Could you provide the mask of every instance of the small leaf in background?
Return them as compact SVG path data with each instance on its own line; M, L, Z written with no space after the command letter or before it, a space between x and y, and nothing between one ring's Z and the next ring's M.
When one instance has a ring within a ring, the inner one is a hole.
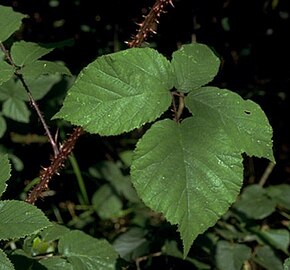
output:
M123 205L123 204L119 197L115 194L114 193L111 188L108 184L104 184L106 185L101 186L94 194L92 198L92 204L94 209L100 217L102 219L109 219L118 217L120 215Z
M57 240L62 236L70 231L67 227L60 225L56 223L50 223L53 225L44 229L40 232L40 235L43 241L50 242L48 241L53 241Z
M74 266L65 260L65 259L57 257L50 257L43 259L38 262L42 265L47 269L50 270L76 270L76 268L72 267Z
M287 258L284 262L283 266L283 270L290 270L290 258Z
M178 91L187 93L204 85L212 81L218 72L220 64L220 60L209 47L203 44L194 43L190 44L184 45L178 50L173 53L171 63L173 67L176 78L175 87Z
M2 110L3 114L3 115L16 121L27 123L29 122L30 112L25 103L25 102L17 98L8 98L3 104Z
M5 82L9 80L10 80L14 73L14 68L12 66L5 62L0 59L0 85Z
M215 258L218 269L223 270L240 270L242 267L245 261L249 259L251 255L251 248L245 245L232 243L225 241L219 241L217 245Z
M186 105L194 117L203 118L215 125L217 130L222 129L227 133L241 153L246 153L246 155L266 158L273 162L276 162L273 155L272 142L273 131L265 114L259 105L250 100L244 100L242 97L235 93L226 89L220 89L216 87L202 87L202 88L190 93L185 100Z
M276 202L270 198L266 195L266 191L259 185L254 184L245 187L240 197L235 203L233 206L237 211L241 212L247 216L248 218L255 219L262 219L268 216L274 212L275 210Z
M11 167L9 163L8 156L0 153L0 198L4 191L5 191L7 186L6 182L9 178L10 177Z
M68 68L64 65L56 62L44 61L36 61L31 64L29 64L25 66L21 69L21 73L25 76L24 77L30 76L36 78L42 75L57 74L61 74L70 76L72 75Z
M23 41L19 41L14 43L13 44L10 51L13 61L17 66L21 66L29 64L34 62L41 57L47 54L53 50L52 48L46 48L36 43Z
M179 124L170 120L162 120L152 125L139 141L136 148L131 169L132 181L140 197L144 203L154 210L163 213L168 221L178 226L184 246L184 253L186 257L194 239L209 227L214 225L219 218L224 214L235 200L240 190L243 178L242 154L237 150L230 137L225 131L203 118L191 117L186 119Z
M13 33L19 29L22 23L22 19L28 16L25 15L17 12L16 12L10 7L8 7L0 5L0 30L1 28L0 35L0 42L2 42L9 38Z
M9 260L4 252L0 249L0 270L15 270L14 266L13 265L10 260Z
M0 239L5 240L19 238L32 234L42 229L51 225L51 224L41 210L34 206L21 201L0 201Z
M272 185L266 188L266 194L280 206L288 210L290 210L290 185L288 184L281 184L279 185Z
M267 270L283 270L283 266L281 261L274 252L269 246L264 246L256 248L255 252L256 256L253 259L256 263L263 267Z
M269 229L265 230L258 230L256 231L257 235L262 239L260 240L266 241L267 244L269 244L276 249L282 250L285 254L289 255L288 249L289 247L290 240L289 231L284 229Z
M148 122L152 122L168 109L171 103L171 95L169 90L173 87L173 76L170 63L167 59L156 51L150 48L133 48L111 54L102 56L98 58L92 63L82 70L71 89L69 89L68 94L61 109L53 118L61 118L71 122L73 124L81 126L87 131L91 133L97 133L101 135L116 135L127 132L139 127Z
M0 139L5 133L7 128L6 121L2 115L0 113Z
M86 234L81 231L71 231L60 238L58 248L60 253L67 258L67 259L74 267L74 269L91 270L104 270L115 269L116 260L118 255L111 245L105 240L96 239Z
M147 239L145 237L147 232L143 229L139 228L131 228L129 230L117 237L113 243L113 246L120 256L122 258L128 261L134 260L135 259L149 252L149 243Z

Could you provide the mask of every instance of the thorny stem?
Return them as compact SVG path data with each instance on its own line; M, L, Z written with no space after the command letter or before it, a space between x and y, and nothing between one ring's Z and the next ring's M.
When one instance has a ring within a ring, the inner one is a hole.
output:
M43 168L40 173L40 182L31 192L26 200L29 204L34 204L37 199L41 196L44 191L48 189L49 182L54 175L58 173L60 169L64 166L64 162L65 162L72 151L77 140L85 131L81 127L77 127L60 149L57 155L54 156L49 167L47 168ZM153 29L153 25L158 22L160 15L165 12L164 10L167 5L173 5L171 0L157 0L156 2L147 16L146 15L143 23L139 24L140 28L135 36L131 41L127 43L129 47L137 47L141 45L146 39L150 33L156 33Z
M11 64L13 66L15 71L14 72L15 76L19 79L28 95L29 99L41 122L47 136L48 136L49 140L54 152L54 156L57 156L59 152L58 148L49 130L48 126L45 121L43 116L35 100L32 95L30 90L23 77L18 71L18 67L16 66L9 53L6 49L2 42L0 42L0 46L2 51L3 51L6 58L10 65Z
M156 32L154 29L154 25L159 23L159 21L158 20L162 13L165 13L165 8L169 5L173 6L172 0L157 0L148 14L143 18L145 18L143 22L137 25L140 27L137 33L132 39L131 41L127 42L128 46L132 48L133 47L139 47L146 39L150 33L156 34Z

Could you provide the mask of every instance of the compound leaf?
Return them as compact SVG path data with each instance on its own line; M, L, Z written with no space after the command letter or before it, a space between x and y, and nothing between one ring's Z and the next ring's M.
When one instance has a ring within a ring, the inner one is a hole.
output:
M0 61L0 85L7 81L13 76L14 72L14 68L12 66L5 62L1 60Z
M21 201L16 201L0 201L0 240L6 240L14 238L20 238L34 233L42 229L51 225L46 216L38 208L34 206Z
M86 234L81 231L71 231L60 238L58 247L61 254L66 257L69 262L74 266L74 269L79 270L83 269L92 270L98 269L99 270L104 270L115 269L116 260L118 256L116 252L110 244L106 240L102 240L96 239Z
M81 72L72 88L69 91L62 108L53 118L62 118L69 121L73 124L81 126L89 132L104 135L116 135L124 132L128 132L146 123L154 120L162 114L169 106L171 102L171 95L169 91L173 86L173 77L169 61L155 50L148 48L134 48L107 55L100 57L92 63Z
M29 121L30 112L27 107L24 101L21 100L17 98L8 98L3 104L3 109L2 107L3 113L3 115L12 119L19 122L28 123Z
M173 53L171 62L173 67L176 78L175 86L178 91L183 92L189 92L206 84L213 80L218 72L219 67L220 63L219 59L207 45L196 43L184 45L178 50Z
M27 16L17 12L16 12L10 7L8 7L0 5L0 42L2 42L9 38L14 32L20 28L22 19L26 17Z

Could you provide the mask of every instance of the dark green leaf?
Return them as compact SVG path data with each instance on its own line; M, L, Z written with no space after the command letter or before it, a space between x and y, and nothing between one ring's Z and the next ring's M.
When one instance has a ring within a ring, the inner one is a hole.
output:
M266 191L259 185L251 185L246 187L245 188L240 197L234 205L233 207L244 214L249 218L256 219L262 219L268 216L274 212L276 204L274 200L272 200L266 195Z
M7 128L6 122L4 118L4 116L3 118L0 114L0 138L3 136Z
M41 60L39 60L25 66L21 69L21 73L26 77L28 76L32 76L36 78L42 75L57 74L62 74L71 76L72 75L67 67L62 64L54 62L47 61Z
M121 235L114 241L113 245L115 249L121 257L129 261L148 253L149 249L148 241L145 237L147 232L140 228L131 228L126 232Z
M1 60L0 61L0 85L5 82L7 81L13 76L14 72L14 68L12 66L5 62ZM1 88L0 90L1 92Z
M265 114L258 104L255 103L250 100L245 100L237 94L228 90L214 87L204 87L202 88L191 92L185 101L187 106L190 110L194 117L202 118L210 122L215 125L217 130L222 129L226 132L233 142L235 146L241 153L245 152L250 156L263 157L275 162L272 147L272 129Z
M0 249L0 270L15 270L14 266L13 265L10 260L9 260L4 252Z
M118 256L116 252L109 243L105 240L99 240L92 237L80 231L72 231L66 234L62 237L60 239L58 248L60 253L67 258L68 261L74 266L74 270L104 270L115 269L116 260Z
M278 185L272 185L266 188L266 191L267 195L271 197L278 205L290 210L290 185L286 184L282 184Z
M8 98L3 104L3 106L2 111L5 116L19 122L28 123L29 121L30 112L27 107L24 101L21 100L17 98Z
M0 4L0 42L2 42L9 38L14 32L20 28L22 19L26 17L27 16L17 12L15 12L11 7L1 6Z
M5 240L9 239L20 238L36 232L42 229L51 225L47 218L45 216L38 208L34 206L21 201L0 201L0 239Z
M180 125L170 120L164 120L156 123L149 129L138 143L136 148L131 170L132 181L140 197L148 206L157 211L163 212L168 221L178 226L184 246L184 254L187 254L194 239L217 221L228 209L235 200L240 190L243 178L242 154L236 148L227 132L204 119L196 117L185 119Z
M106 219L115 218L120 214L123 205L122 202L116 194L114 194L110 186L106 184L106 185L101 186L94 194L92 200L92 204L94 209L102 219Z
M23 41L19 41L14 43L11 48L11 55L14 62L17 66L21 66L29 64L34 62L39 58L47 54L53 50L52 48L46 48L39 45L35 43Z
M283 268L284 266L283 270L290 270L290 258L288 258L284 261Z
M215 258L218 269L223 270L240 270L245 261L249 259L251 255L251 248L245 245L241 244L236 244L225 241L219 241L217 245L216 254Z
M62 118L76 125L82 126L87 131L93 133L98 133L102 135L115 135L130 131L146 123L154 120L167 110L171 102L171 95L169 91L173 86L173 75L171 69L170 62L155 50L148 48L134 48L107 55L98 58L81 72L72 88L69 91L62 108L53 118Z
M261 247L260 247L255 250L256 254L254 261L263 267L267 270L283 270L283 266L281 261L280 260L274 252L269 246L263 246Z
M173 52L172 64L176 78L175 86L178 91L185 92L189 92L206 84L213 80L217 73L219 68L220 62L218 58L208 46L202 44L196 43L184 45L177 51Z
M40 235L43 241L48 241L46 242L58 240L59 238L70 231L67 227L60 225L56 223L52 223L52 226L48 227L41 231Z
M50 257L43 259L39 261L40 264L46 267L46 269L51 270L74 270L73 265L68 262L64 259L56 257L54 257L48 258Z
M5 191L7 186L6 182L10 177L11 167L9 163L8 156L3 154L0 154L0 198L4 191Z

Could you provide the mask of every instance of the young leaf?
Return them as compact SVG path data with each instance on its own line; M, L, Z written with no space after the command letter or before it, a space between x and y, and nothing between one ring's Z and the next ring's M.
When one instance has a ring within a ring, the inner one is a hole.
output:
M12 66L5 62L1 60L0 61L0 85L7 81L13 76L14 72L14 68Z
M0 154L0 198L4 191L5 191L7 186L6 182L9 178L10 177L11 167L9 163L8 156L6 155Z
M218 58L208 46L202 44L196 43L184 45L178 50L173 53L171 63L173 67L176 78L175 87L178 91L187 93L204 85L212 81L218 72L220 62Z
M86 234L81 231L72 231L60 238L58 247L61 254L66 257L69 262L74 266L74 269L100 270L104 270L115 269L116 260L118 256L116 252L109 243L105 240L99 240L92 237Z
M1 113L0 116L0 138L3 136L7 128L6 122L4 118L5 117L2 117Z
M53 48L47 48L43 47L36 43L29 42L23 41L18 41L20 42L16 42L12 45L10 53L12 58L14 62L17 66L21 66L29 64L34 62L41 57L47 54L53 50Z
M5 240L23 237L36 232L42 229L51 225L47 218L45 216L38 208L34 206L21 201L0 201L0 239Z
M203 87L190 93L185 100L186 105L192 113L194 117L202 118L210 122L215 125L217 130L222 129L226 132L231 139L234 145L238 148L241 153L246 153L250 156L263 157L275 162L272 149L272 129L265 114L259 105L250 100L245 100L237 94L228 90L214 87Z
M2 107L3 115L17 121L25 123L28 123L29 121L30 112L27 107L24 101L21 100L17 98L8 98L3 104L3 109Z
M173 224L177 224L184 244L184 251L185 257L194 239L209 227L214 225L219 218L224 214L239 193L243 178L243 169L241 153L235 146L226 131L203 118L191 117L178 124L170 120L159 121L151 127L137 144L131 170L132 181L141 199L154 210L164 213L167 220Z
M54 62L47 61L41 60L39 60L25 66L21 69L21 72L24 76L25 77L29 76L38 77L42 75L53 74L62 74L70 76L72 75L67 67L61 64Z
M0 270L15 270L14 266L13 265L10 260L9 260L4 252L0 249Z
M244 262L250 258L251 254L251 248L245 245L241 244L233 244L226 241L219 241L217 245L216 256L215 255L216 263L218 269L225 270L239 270L241 269Z
M69 91L62 108L53 118L62 118L69 121L73 124L81 126L89 132L104 135L116 135L124 132L128 132L143 125L143 124L154 120L162 114L169 106L171 102L171 95L169 91L173 86L173 77L169 61L155 50L148 48L134 48L107 55L100 57L92 63L81 72L72 88Z
M27 16L17 12L16 12L10 7L8 7L0 5L0 42L2 42L9 38L14 32L20 28L22 19L26 17Z

